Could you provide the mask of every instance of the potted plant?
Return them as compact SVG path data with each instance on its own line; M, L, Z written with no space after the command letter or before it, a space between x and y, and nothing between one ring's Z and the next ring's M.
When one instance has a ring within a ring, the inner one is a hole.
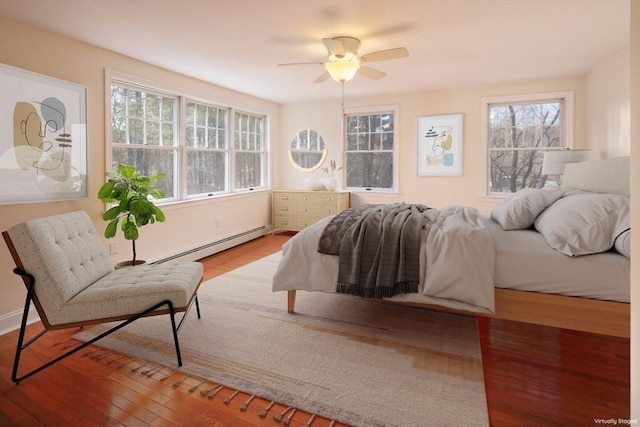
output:
M136 266L136 241L139 236L138 228L156 222L164 222L165 216L161 209L154 204L153 200L165 197L157 185L157 181L165 177L165 174L159 174L149 177L142 175L132 166L119 164L117 171L107 172L107 182L98 190L98 199L107 204L113 204L102 216L104 220L109 221L105 229L105 238L111 238L115 236L120 222L125 239L132 241L133 259L123 264ZM145 263L138 260L138 264Z

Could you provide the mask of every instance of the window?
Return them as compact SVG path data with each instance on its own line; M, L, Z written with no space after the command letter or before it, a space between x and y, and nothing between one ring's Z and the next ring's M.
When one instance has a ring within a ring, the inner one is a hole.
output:
M493 195L512 193L527 187L539 188L550 185L557 185L560 177L541 175L544 152L551 150L562 150L573 146L572 136L573 96L572 92L561 92L526 96L491 98L485 98L482 105L483 121L487 126L483 131L483 138L486 149L486 162L487 177L484 181L486 188L485 194Z
M110 86L111 96L110 138L111 144L111 169L116 169L118 162L134 166L146 176L164 172L168 177L158 182L165 195L165 202L200 198L267 187L266 116L236 111L232 108L218 106L204 102L189 100L178 94L168 93L113 79Z
M116 170L119 163L135 166L144 175L151 176L160 173L164 173L168 176L158 183L167 198L174 198L177 194L174 171L178 156L177 138L178 126L177 120L178 114L178 101L177 97L123 85L111 85L111 138L112 170Z
M384 108L379 111L369 109L365 111L348 111L344 116L344 133L346 188L354 190L396 191L397 173L393 165L396 163L398 134L395 122L397 115L396 108Z
M186 102L186 112L185 137L187 161L187 196L203 196L228 191L228 163L229 154L227 134L228 124L228 110L193 102Z
M264 121L264 117L246 113L236 112L235 117L234 155L235 165L235 185L237 189L251 189L265 186L265 168L266 154L264 140L264 134L265 128Z

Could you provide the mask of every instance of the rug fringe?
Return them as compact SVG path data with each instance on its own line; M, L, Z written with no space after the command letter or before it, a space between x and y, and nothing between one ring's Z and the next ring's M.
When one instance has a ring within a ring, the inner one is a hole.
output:
M160 364L156 364L140 359L117 353L95 346L97 347L86 352L80 357L89 357L93 360L99 362L106 359L106 366L118 362L117 369L121 369L134 364L128 371L132 374L138 373L150 378L166 369L170 371L158 379L160 382L164 382L178 372ZM199 381L187 390L188 393L192 394L205 384L210 383L211 386L200 390L200 395L211 400L223 390L226 388L233 392L223 400L224 405L229 405L234 398L243 391L220 384L213 383L208 380L185 374L170 386L177 388L190 379ZM299 408L291 407L287 407L278 414L273 415L273 420L287 426L292 422L294 416L297 412ZM253 394L244 401L239 410L243 412L247 410L252 401L257 397L264 400L268 400ZM257 416L261 418L266 418L269 412L277 402L270 400L266 407ZM312 413L306 422L302 427L311 427L313 422L319 415ZM334 427L336 423L335 419L330 421L329 427ZM59 345L62 343L57 343L54 345ZM106 358L111 355L112 357Z
M264 410L259 413L259 417L261 418L265 418L267 415L270 409L274 406L275 402L276 401L270 401L270 402Z

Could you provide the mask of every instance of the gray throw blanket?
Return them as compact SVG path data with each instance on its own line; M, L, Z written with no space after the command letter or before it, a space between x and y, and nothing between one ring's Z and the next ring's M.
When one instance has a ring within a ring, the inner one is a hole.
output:
M418 292L420 277L420 242L421 230L429 225L426 215L427 206L416 204L395 203L395 204L364 205L357 208L351 208L336 215L325 228L319 241L318 252L333 255L339 255L339 266L337 291L369 298L388 298L400 293Z

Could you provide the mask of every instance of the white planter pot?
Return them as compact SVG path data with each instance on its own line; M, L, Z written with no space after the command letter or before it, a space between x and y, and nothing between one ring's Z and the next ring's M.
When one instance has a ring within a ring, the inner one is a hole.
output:
M334 177L326 177L328 178L324 178L323 183L325 188L330 191L335 191L338 187L338 179Z
M318 191L319 190L324 190L324 187L323 180L315 174L311 173L309 174L308 174L304 181L305 187L310 190Z

